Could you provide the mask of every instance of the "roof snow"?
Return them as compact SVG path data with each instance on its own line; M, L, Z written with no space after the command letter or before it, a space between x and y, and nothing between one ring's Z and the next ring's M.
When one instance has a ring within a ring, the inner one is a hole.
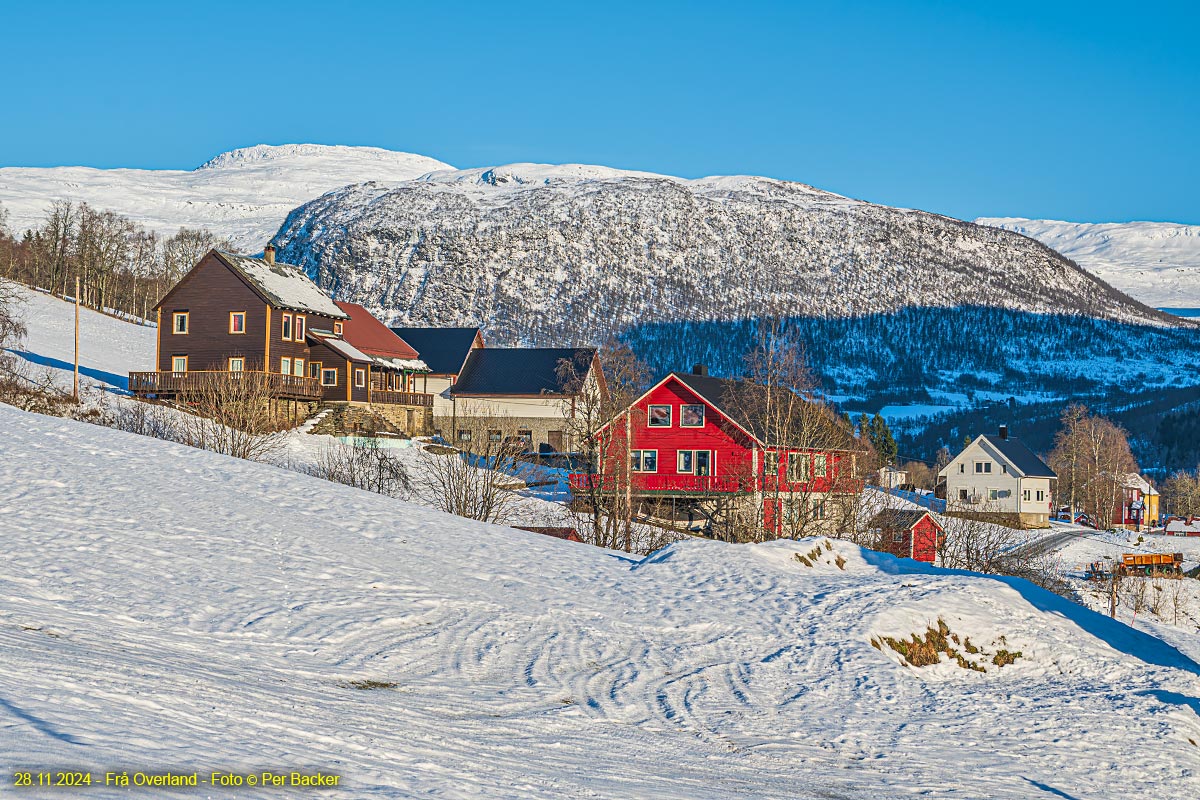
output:
M237 272L277 307L320 314L337 319L349 319L348 315L337 306L335 302L298 267L280 262L269 263L265 259L219 251L214 251L221 260Z

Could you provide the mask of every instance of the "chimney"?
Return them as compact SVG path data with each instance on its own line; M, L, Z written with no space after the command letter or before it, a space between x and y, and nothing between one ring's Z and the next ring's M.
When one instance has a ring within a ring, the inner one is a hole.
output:
M264 249L264 258L268 265L274 265L275 261L275 249L272 244L268 243Z
M1008 440L1008 425L999 425L999 438L1002 440Z
M695 364L693 368L693 375L700 376L708 376L708 371L707 366L703 364Z

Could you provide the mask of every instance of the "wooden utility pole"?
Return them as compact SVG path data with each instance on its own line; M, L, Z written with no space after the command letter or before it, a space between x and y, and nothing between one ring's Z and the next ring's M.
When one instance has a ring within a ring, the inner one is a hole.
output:
M76 275L75 284L75 319L74 342L74 364L73 387L73 398L75 403L79 403L79 342L80 320L80 279Z
M1117 603L1117 582L1118 578L1115 563L1112 568L1112 573L1110 579L1110 617L1115 619Z

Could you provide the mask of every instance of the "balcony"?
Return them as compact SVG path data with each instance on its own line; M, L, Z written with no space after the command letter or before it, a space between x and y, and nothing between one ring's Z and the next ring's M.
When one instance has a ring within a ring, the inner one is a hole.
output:
M391 391L372 388L369 395L371 404L390 404L430 408L433 404L433 395L429 394L410 392Z
M190 371L186 372L129 372L129 391L138 396L174 396L204 391L225 382L248 381L265 381L265 391L273 398L306 401L319 401L322 396L321 386L315 378L258 371Z
M678 495L699 495L739 493L752 491L752 487L745 485L740 478L725 476L665 475L645 473L632 473L631 478L631 491L637 494ZM601 489L607 492L622 488L616 476L574 473L569 476L569 486L574 491L581 491Z

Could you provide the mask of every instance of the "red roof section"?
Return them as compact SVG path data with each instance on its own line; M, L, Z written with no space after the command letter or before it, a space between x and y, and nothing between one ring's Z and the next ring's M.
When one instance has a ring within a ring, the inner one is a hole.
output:
M401 359L416 359L420 355L410 345L398 336L363 307L353 303L337 301L337 306L350 317L344 322L342 335L343 339L366 354Z

